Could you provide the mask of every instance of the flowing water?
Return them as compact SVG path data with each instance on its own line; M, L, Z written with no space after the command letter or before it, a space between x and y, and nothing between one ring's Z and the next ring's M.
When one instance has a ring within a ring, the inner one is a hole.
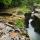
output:
M32 20L31 18L29 21L29 28L27 28L27 30L31 40L40 40L40 35L35 32L34 33L34 29L31 24Z

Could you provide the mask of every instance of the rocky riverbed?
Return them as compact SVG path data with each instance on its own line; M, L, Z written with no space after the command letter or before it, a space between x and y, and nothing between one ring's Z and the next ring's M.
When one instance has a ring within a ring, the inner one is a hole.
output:
M0 24L0 40L30 40L28 35L24 30L20 30L20 29L15 27L15 26L9 24L1 21Z
M24 20L24 14L22 15L21 14L17 14L21 12L18 12L20 10L16 9L15 11L14 9L9 9L2 12L0 12L0 40L30 40L30 38L27 32L25 29L21 29L15 26L16 22L17 19L21 19ZM21 13L22 13L22 12Z

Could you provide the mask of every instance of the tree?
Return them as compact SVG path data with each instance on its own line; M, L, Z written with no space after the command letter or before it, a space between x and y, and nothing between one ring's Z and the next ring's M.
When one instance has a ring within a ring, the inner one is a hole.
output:
M1 3L7 6L11 5L12 6L17 6L17 7L22 5L26 5L27 6L32 10L33 10L34 3L35 3L39 4L40 2L40 0L0 0L0 4Z
M11 5L12 0L0 0L0 8L8 8L9 5Z
M36 0L34 1L38 4L40 4L40 0Z
M21 6L19 5L23 2L20 2L23 0L12 0L12 4L11 2L12 5L18 7L16 6Z
M32 10L33 10L34 2L34 0L27 0L27 6Z
M13 0L3 0L3 3L6 5L10 5L12 1Z
M35 3L37 4L40 4L40 0L27 0L27 5L33 12L35 9L35 5L34 7Z

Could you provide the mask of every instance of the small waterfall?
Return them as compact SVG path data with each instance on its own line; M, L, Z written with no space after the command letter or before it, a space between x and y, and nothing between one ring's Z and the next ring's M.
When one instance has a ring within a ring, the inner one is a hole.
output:
M35 32L34 33L34 29L31 24L31 23L33 20L34 19L29 19L29 28L27 28L28 34L31 40L40 40L40 35Z

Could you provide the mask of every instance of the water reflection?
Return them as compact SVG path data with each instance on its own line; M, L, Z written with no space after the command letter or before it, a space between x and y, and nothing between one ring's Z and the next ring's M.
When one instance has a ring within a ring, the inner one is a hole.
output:
M31 40L40 40L40 35L35 32L34 33L34 29L31 24L32 19L30 19L29 22L29 28L27 28L27 30Z

